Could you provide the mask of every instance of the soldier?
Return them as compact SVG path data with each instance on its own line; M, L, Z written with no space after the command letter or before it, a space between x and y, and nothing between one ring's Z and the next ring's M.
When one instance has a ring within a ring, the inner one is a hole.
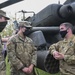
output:
M36 60L37 60L36 56L37 58L36 53L36 49L34 45L32 40L28 37L25 35L27 35L29 30L30 30L31 26L29 23L30 22L24 21L19 22L19 23L18 27L19 25L19 30L17 34L14 35L8 40L7 44L8 52L8 56L11 67L11 75L35 75L33 73L34 69L33 71L34 67L35 65L36 67Z
M2 44L1 40L2 40L0 35L0 75L6 75L5 70L6 69L5 64L4 56L2 54L2 49L3 51ZM1 32L6 25L7 24L7 20L9 20L8 16L7 18L6 16L6 12L5 12L1 10L0 11L0 23L1 29L0 30ZM4 27L3 28L3 26L4 26Z
M75 75L75 37L72 32L72 28L73 28L72 24L71 24L67 22L66 23L62 23L60 26L60 33L62 37L63 39L64 37L64 39L50 46L49 49L50 53L52 54L55 59L60 61L60 67L59 65L60 71L60 75Z
M7 17L6 16L6 12L2 10L0 10L0 22L7 22L7 20L11 19Z

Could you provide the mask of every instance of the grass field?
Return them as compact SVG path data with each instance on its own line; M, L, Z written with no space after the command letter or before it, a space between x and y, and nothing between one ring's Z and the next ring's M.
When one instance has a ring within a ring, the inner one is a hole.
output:
M51 74L40 69L36 68L35 69L36 75L61 75L59 73L55 74Z

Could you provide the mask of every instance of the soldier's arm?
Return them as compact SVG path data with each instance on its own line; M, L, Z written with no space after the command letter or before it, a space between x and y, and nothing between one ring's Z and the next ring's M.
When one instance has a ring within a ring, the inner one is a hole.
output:
M74 64L75 66L75 54L73 55L64 55L64 62L65 60L68 64L72 65L70 64Z
M24 67L24 66L21 61L17 58L16 54L15 45L10 39L7 43L8 52L8 56L9 60L14 67L19 70L20 69L23 67Z
M53 56L53 52L60 50L59 49L59 42L54 44L52 44L49 48L50 55L51 53Z
M32 52L31 56L32 55L31 65L32 64L36 66L37 64L36 65L37 59L37 50L33 43L33 41L31 41L32 45L31 43L32 47L32 50L33 48Z
M0 42L0 63L3 59L3 55L2 53L3 47L2 49L2 44Z
M0 43L0 70L4 68L5 64L4 55L3 57L2 50L3 50L1 42Z

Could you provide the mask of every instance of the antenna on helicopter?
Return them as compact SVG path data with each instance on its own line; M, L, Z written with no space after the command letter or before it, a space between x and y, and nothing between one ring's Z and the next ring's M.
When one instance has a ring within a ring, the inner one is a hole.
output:
M60 0L58 0L58 4L60 4Z

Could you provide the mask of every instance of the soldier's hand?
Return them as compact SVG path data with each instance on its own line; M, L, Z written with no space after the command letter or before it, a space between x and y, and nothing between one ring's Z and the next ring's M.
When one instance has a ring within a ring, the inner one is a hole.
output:
M53 53L53 57L58 60L63 59L64 59L64 55L58 52L59 51L54 51Z
M59 59L64 59L64 55L61 53L59 53Z
M26 67L22 69L22 71L28 74L32 73L34 65L32 64L28 67Z
M29 72L30 74L33 70L34 65L32 63L29 67Z
M22 70L23 72L28 73L29 72L29 68L28 67L24 67Z
M54 59L56 56L58 56L59 52L58 51L54 51L53 54Z
M55 56L55 59L60 60L60 59L64 59L64 55L60 53L57 53L59 54Z

